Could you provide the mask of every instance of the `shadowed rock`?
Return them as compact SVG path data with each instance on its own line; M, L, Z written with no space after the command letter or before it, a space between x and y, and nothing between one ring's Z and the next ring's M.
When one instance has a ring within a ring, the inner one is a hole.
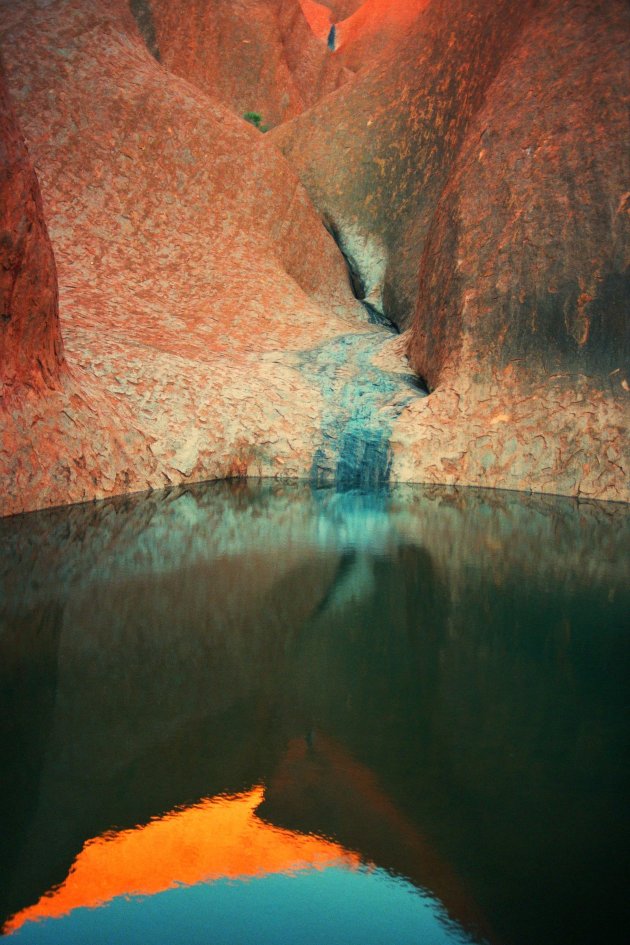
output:
M39 185L9 97L0 61L0 398L7 398L23 385L36 388L58 386L63 359L59 324L57 282L54 257L45 223Z
M350 252L360 265L372 296L385 306L388 314L398 325L409 326L416 303L419 261L435 210L468 127L504 57L519 36L522 26L537 3L529 0L515 7L509 0L473 3L463 0L434 0L412 23L401 44L393 46L352 83L312 109L273 132L272 137L296 169L319 210L332 221Z
M630 165L626 146L630 133L626 102L630 89L630 7L622 0L600 3L589 0L557 0L543 4L491 85L483 107L469 130L452 175L442 195L421 262L418 298L410 344L411 359L436 387L444 377L462 373L487 377L515 362L535 383L553 373L584 373L622 395L630 356L630 197L626 191Z

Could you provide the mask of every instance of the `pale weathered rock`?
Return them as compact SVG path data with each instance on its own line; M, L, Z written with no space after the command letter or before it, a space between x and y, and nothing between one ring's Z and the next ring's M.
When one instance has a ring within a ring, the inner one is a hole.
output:
M361 311L351 294L344 263L288 165L264 136L187 83L167 73L145 49L124 1L61 0L53 5L2 2L2 41L10 82L30 148L41 176L45 207L58 266L61 316L69 373L57 397L31 397L3 415L2 509L4 513L197 479L246 474L307 475L318 432L316 417L322 396L290 368L260 361L261 352L300 350L360 326ZM261 409L262 404L278 408L273 415Z

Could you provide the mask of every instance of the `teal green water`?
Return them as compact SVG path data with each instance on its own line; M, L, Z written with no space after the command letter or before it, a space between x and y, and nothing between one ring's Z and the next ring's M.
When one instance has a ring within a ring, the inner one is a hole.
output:
M625 942L628 928L628 647L630 514L621 506L486 491L407 487L367 493L266 482L207 485L0 520L0 920L8 942L65 945L136 943L432 945ZM234 817L254 791L258 799L243 833Z

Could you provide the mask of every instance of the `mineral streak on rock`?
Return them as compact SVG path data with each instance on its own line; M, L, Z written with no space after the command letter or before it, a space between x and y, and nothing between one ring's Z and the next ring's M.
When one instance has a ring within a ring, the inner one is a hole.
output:
M39 185L10 101L0 61L0 398L6 399L24 386L37 388L58 386L63 359L58 313L57 279L53 254L44 219Z
M161 61L161 55L157 41L156 31L152 5L150 0L129 0L130 9L135 19L142 36L150 53L155 57L157 61Z
M392 457L389 439L394 421L412 401L425 395L413 377L385 370L375 363L375 357L389 336L382 331L342 336L302 354L300 358L301 373L321 389L325 404L322 425L322 441L314 455L311 476L317 484L332 483L343 489L358 487L364 488L383 486L389 479Z

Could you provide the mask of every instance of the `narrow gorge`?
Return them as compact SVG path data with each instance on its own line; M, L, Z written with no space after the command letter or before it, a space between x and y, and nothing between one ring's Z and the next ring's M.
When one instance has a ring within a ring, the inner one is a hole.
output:
M1 499L3 514L236 475L371 481L388 473L390 480L483 486L628 501L628 193L628 6L623 0L528 0L515 9L507 0L368 0L363 4L320 4L305 0L113 0L0 0L0 46L3 65L2 150ZM388 314L402 334L382 348L366 337L366 312Z

